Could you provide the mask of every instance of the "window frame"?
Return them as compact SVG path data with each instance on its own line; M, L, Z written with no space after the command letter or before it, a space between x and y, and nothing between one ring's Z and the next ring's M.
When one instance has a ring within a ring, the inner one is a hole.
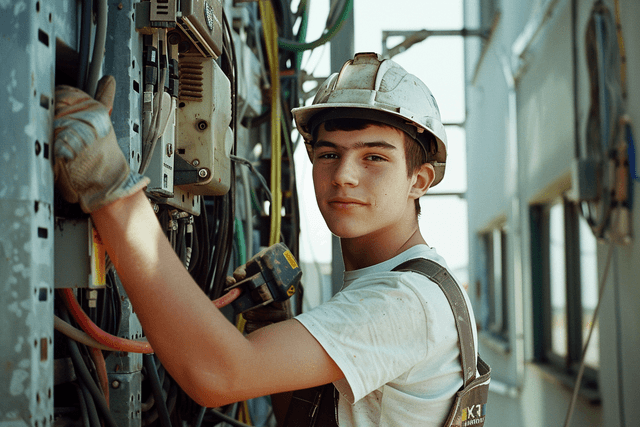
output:
M530 235L533 318L533 340L534 358L536 362L547 366L559 373L566 375L571 383L577 375L582 355L583 338L582 333L583 312L582 297L580 222L580 209L578 204L570 201L565 197L560 197L545 203L530 205ZM562 203L563 219L565 268L564 282L565 286L566 328L566 357L554 352L552 342L551 264L550 254L551 238L550 212L552 207ZM582 389L598 390L598 369L587 365L585 368Z
M483 310L486 314L482 320L482 329L492 337L506 345L505 350L509 350L510 335L509 320L509 297L510 293L508 275L508 234L505 224L482 231L479 236L484 257L484 276L482 280L482 300Z

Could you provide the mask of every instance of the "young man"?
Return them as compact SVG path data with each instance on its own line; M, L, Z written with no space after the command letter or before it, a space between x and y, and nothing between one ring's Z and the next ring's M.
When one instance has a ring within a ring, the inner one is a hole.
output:
M56 168L63 193L90 212L153 348L172 376L193 399L205 406L214 407L262 395L307 388L333 382L340 393L337 420L339 426L442 426L462 381L457 329L447 300L437 284L416 273L390 271L406 260L422 257L446 264L423 239L418 226L418 199L443 178L446 153L446 138L435 101L425 84L392 61L382 61L376 54L358 54L321 87L312 106L293 110L298 127L308 144L318 205L331 231L340 237L346 272L343 290L328 302L295 318L268 326L244 336L222 316L197 286L170 247L142 190L147 181L130 172L115 140L107 113L113 100L113 80L107 79L96 97L105 107L73 88L60 88L56 102Z

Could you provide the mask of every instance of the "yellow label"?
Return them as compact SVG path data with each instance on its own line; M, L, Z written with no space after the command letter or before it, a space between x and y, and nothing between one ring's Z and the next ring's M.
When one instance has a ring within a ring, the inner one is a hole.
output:
M294 293L295 295L295 289L294 285L291 285L289 289L287 290L287 294L290 298Z
M104 287L106 284L106 252L101 238L96 229L91 225L92 236L91 259L91 280L90 287Z
M294 269L298 268L298 265L294 257L290 251L288 250L286 251L285 251L283 255L287 260L291 267Z

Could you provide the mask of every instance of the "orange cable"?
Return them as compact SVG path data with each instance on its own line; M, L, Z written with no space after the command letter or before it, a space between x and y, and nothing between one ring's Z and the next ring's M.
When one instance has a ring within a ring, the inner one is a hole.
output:
M147 341L139 341L122 338L109 334L96 325L86 314L80 306L71 289L60 289L60 293L67 308L74 319L87 334L101 344L112 348L118 351L149 354L154 352L151 346ZM240 296L242 292L239 288L235 288L216 300L212 301L215 307L221 308L229 304Z
M136 341L122 338L109 334L100 328L88 317L79 304L74 295L71 289L59 289L63 299L64 303L74 319L86 333L100 343L113 348L119 351L148 354L153 353L153 349L149 343L145 341Z

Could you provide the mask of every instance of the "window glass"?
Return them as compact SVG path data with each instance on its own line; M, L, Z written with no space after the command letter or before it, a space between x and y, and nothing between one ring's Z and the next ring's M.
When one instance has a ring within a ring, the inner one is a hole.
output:
M549 274L551 305L551 349L553 353L563 356L567 356L568 343L567 342L567 323L566 285L565 238L564 215L564 207L562 203L552 205L549 212L549 261L550 265Z
M596 240L585 219L580 215L580 261L581 283L582 317L582 337L583 347L586 342L593 318L594 311L597 305L598 293L597 254ZM599 326L597 320L592 333L590 344L585 357L585 365L595 368L599 368Z
M501 249L501 272L502 298L501 302L502 312L502 335L506 338L508 337L509 327L509 320L508 315L509 315L508 284L508 272L507 268L508 264L507 239L507 233L505 229L501 229L500 233Z

